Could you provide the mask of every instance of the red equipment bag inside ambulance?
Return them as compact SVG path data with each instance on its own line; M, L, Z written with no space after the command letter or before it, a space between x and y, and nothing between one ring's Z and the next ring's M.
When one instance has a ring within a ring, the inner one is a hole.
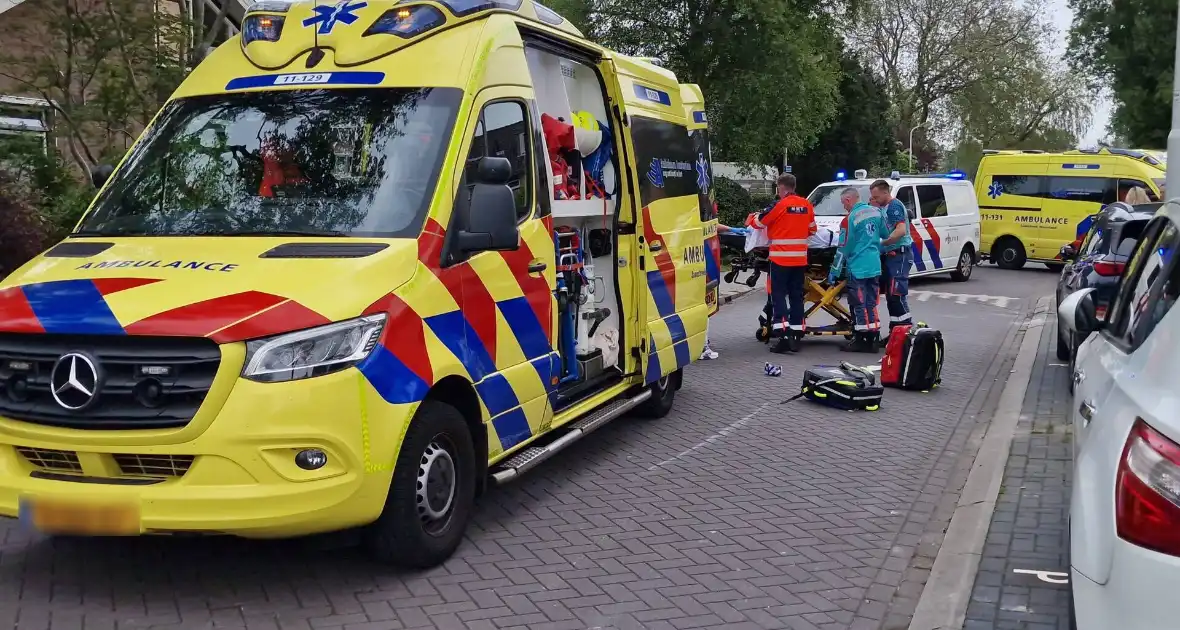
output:
M941 332L920 323L914 325L903 325L892 328L881 365L881 385L904 389L926 391L937 387L941 381L941 371L944 353L944 345Z

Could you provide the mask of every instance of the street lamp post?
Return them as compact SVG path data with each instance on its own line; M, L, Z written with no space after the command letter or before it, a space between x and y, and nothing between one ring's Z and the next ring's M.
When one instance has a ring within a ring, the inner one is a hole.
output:
M913 171L913 139L914 131L920 128L924 128L924 123L920 123L912 128L909 133L909 146L908 150L909 158L909 167L908 169L911 174Z
M1180 155L1180 19L1177 19L1177 44L1174 69L1174 80L1172 114L1172 124L1167 143L1168 156ZM1180 168L1173 168L1167 172L1164 194L1174 198L1180 197Z

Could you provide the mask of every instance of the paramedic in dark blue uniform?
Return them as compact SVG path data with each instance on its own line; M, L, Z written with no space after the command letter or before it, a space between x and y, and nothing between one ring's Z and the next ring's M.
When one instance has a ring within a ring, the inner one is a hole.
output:
M912 238L909 233L910 222L907 210L902 202L892 196L890 184L885 180L876 180L870 187L870 194L873 205L880 209L884 220L884 225L887 235L881 242L881 247L883 260L882 278L886 295L887 308L890 316L890 330L897 326L910 324L912 318L908 304L908 286L910 270L913 263Z

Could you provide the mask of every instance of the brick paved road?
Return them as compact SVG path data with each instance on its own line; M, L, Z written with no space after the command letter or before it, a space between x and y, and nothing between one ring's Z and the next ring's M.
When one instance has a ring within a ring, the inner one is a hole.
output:
M1003 483L968 607L965 630L1068 630L1069 586L1046 581L1025 571L1046 571L1063 574L1046 576L1052 581L1067 581L1068 563L1067 521L1069 506L1071 467L1071 397L1068 392L1068 366L1057 360L1053 352L1054 335L1050 326L1043 334L1006 468Z
M621 418L508 487L493 490L482 502L467 541L451 561L430 572L409 575L374 566L352 549L319 549L306 542L256 543L231 540L138 539L91 541L50 541L28 536L10 524L0 524L0 626L32 630L47 628L443 628L728 628L903 628L924 580L921 560L935 551L941 507L956 491L967 439L983 422L1002 382L1016 324L1032 296L1047 293L1053 278L1046 274L1010 275L982 268L971 283L926 282L922 288L953 293L994 294L1020 298L1002 307L982 302L960 304L954 299L930 299L917 314L947 334L949 359L943 388L932 394L891 392L878 413L837 413L802 403L776 404L796 390L802 366L845 359L834 343L812 342L800 359L780 358L786 371L780 380L761 376L766 349L751 338L759 301L757 294L728 306L713 322L714 343L722 358L690 368L673 415L656 422Z

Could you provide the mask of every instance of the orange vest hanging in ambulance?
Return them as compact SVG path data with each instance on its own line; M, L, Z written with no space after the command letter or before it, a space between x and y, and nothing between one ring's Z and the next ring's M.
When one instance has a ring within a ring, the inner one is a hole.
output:
M807 265L808 237L817 231L812 203L794 193L783 198L765 215L754 218L755 227L766 227L769 244L769 257L771 262L781 266L794 267Z

